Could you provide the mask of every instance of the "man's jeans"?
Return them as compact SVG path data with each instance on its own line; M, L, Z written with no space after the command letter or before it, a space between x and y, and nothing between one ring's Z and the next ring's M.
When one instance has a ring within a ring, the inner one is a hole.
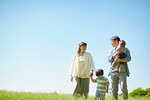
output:
M121 89L123 96L124 99L128 99L128 95L127 84L127 77L125 72L112 72L111 75L111 79L112 89L112 93L113 99L117 100L118 98L118 84L120 84Z

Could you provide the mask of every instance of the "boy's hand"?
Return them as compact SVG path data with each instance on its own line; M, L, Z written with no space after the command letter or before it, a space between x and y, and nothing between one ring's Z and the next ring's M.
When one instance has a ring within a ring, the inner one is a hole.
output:
M106 93L108 93L108 90L106 90Z
M73 77L71 75L71 82L73 82Z
M93 72L90 72L89 76L92 77L93 76Z

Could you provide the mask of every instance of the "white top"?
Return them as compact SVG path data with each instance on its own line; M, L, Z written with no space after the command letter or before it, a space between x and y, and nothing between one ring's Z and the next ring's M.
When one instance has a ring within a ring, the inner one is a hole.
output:
M86 70L84 70L85 66L84 56L79 56L78 59L78 71L77 76L81 78L86 78Z
M85 66L83 70L81 71L85 73L86 71L86 78L89 78L89 75L91 70L95 71L95 66L93 60L93 58L91 54L87 52L85 52L83 56L85 62ZM78 72L78 65L79 55L77 54L76 53L73 57L71 66L69 71L69 75L72 75L70 76L76 77Z

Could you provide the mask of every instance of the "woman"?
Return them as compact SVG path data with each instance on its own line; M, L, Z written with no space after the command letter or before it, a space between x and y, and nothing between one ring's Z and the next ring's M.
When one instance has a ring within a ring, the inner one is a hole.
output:
M71 82L73 82L73 78L75 78L75 88L73 94L75 100L76 97L80 97L84 95L85 99L87 99L89 91L89 77L90 79L89 74L92 73L92 75L94 70L95 72L95 68L92 56L90 53L86 52L85 52L87 48L87 44L83 42L82 41L79 45L79 48L77 52L74 56L72 60L71 68L70 69L69 73L71 77Z

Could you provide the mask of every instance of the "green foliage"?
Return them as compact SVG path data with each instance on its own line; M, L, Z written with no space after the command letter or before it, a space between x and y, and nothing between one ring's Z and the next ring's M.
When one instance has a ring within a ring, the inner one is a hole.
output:
M149 92L150 92L150 88L148 88L144 91Z
M148 96L146 97L150 96L150 88L149 88L145 90L142 89L142 88L138 88L136 89L129 94L131 97L140 96Z
M150 88L147 88L145 91L147 92L146 96L149 97L150 97Z
M0 100L73 100L73 96L70 94L59 94L55 92L56 93L33 93L27 92L29 93L23 92L13 92L9 91L8 93L8 91L4 91L0 90ZM150 97L129 97L129 100L150 100ZM106 96L106 100L112 100L112 96ZM90 100L94 100L94 96L91 96L87 99ZM123 97L121 96L119 96L119 100L123 100ZM76 99L78 100L85 100L85 99L81 97L81 98Z

